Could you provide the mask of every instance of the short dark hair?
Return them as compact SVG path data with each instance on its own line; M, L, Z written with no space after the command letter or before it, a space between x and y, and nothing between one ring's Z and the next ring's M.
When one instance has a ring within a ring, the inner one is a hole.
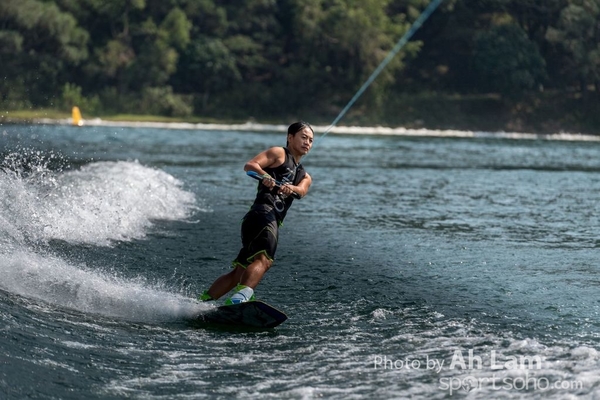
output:
M314 131L310 124L304 121L299 121L292 124L288 127L288 132L287 130L288 135L294 135L299 132L306 128L309 128L313 134L314 136ZM289 141L286 141L286 147L289 146Z
M308 127L313 133L314 135L314 131L310 124L304 121L299 121L292 124L288 127L288 134L294 135L298 132Z

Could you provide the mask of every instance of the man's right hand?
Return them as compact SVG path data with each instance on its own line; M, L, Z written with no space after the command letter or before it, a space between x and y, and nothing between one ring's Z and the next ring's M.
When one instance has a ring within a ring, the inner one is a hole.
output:
M261 181L264 186L270 189L271 189L276 186L276 182L270 175L265 173L265 174L262 175L262 181Z

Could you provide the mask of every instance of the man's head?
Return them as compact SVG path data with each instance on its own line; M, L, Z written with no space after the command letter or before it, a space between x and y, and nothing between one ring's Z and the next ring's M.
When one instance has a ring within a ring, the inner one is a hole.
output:
M295 150L299 152L303 155L307 154L312 147L314 136L314 132L311 126L307 122L299 121L292 124L288 127L287 140L286 148L287 146L291 150Z

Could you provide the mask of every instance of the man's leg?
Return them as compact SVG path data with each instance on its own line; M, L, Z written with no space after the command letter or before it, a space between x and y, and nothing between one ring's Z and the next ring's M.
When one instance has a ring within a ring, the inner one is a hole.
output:
M258 285L264 274L270 267L273 261L262 252L254 257L254 261L248 266L242 275L239 285L235 288L235 292L231 297L226 300L225 305L237 304L254 300L254 288Z
M271 267L273 261L264 253L260 253L255 257L253 262L244 269L242 266L238 265L230 272L220 276L202 296L208 295L209 297L205 298L199 297L203 300L214 300L218 299L235 287L245 288L246 287L250 289L250 296L252 296L254 288L259 284L267 270Z
M240 281L245 271L243 267L237 265L233 270L219 277L215 281L207 291L208 295L213 299L218 299L235 287Z
M259 284L262 278L266 272L271 266L273 261L267 257L266 253L260 253L255 257L253 262L247 266L243 273L239 282L242 285L247 286L253 289Z

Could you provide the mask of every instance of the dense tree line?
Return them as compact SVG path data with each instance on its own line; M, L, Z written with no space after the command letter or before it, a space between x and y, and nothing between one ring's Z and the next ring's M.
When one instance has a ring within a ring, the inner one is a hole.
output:
M304 114L316 118L337 114L430 1L421 0L1 0L0 5L0 104L3 109L40 107L69 108L76 103L89 114L144 113L178 116L248 117L267 118ZM355 107L354 114L366 113L388 121L402 98L430 92L450 96L479 96L493 94L511 108L535 104L541 93L555 93L584 102L594 98L600 86L600 0L446 0L378 78Z

